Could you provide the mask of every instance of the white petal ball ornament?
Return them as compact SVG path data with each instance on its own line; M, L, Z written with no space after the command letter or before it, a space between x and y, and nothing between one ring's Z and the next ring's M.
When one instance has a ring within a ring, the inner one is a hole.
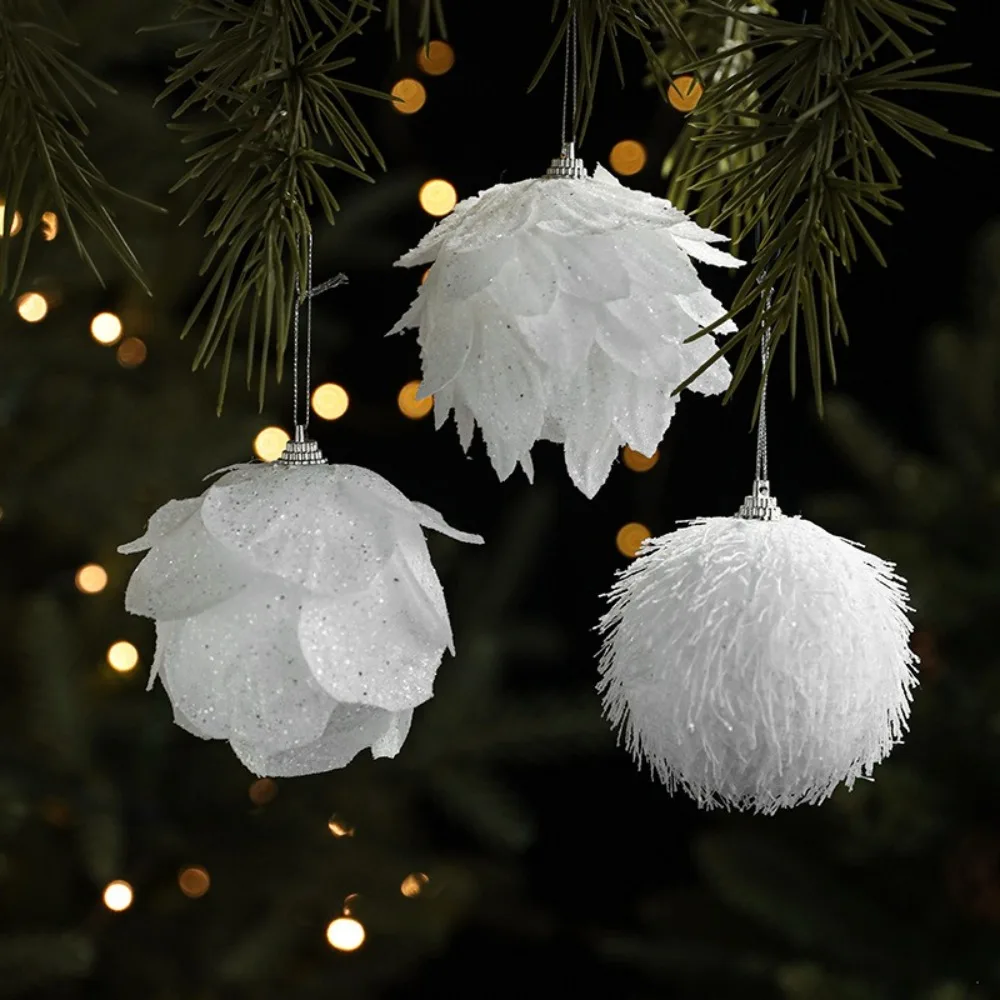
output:
M422 528L431 528L470 543L483 539L451 529L434 510L410 501L376 473L355 466L326 464L312 441L291 442L278 463L235 465L197 498L169 502L154 514L143 537L119 549L125 553L149 550L132 575L126 594L126 610L156 620L157 642L150 684L159 676L171 700L176 723L201 738L228 740L239 758L255 775L276 777L316 773L344 766L365 747L376 757L395 757L406 737L413 709L431 697L436 670L452 639L446 602L427 550Z
M692 260L733 268L742 262L712 245L726 237L699 227L667 201L625 187L600 166L591 178L571 152L554 162L548 176L493 187L462 202L397 264L406 267L433 265L413 304L391 333L417 327L423 370L421 396L434 396L436 425L440 428L452 412L465 450L479 425L494 468L502 481L520 464L532 479L531 447L541 439L563 444L567 469L577 487L591 498L605 481L622 444L651 455L660 442L675 410L674 389L713 355L718 347L711 334L687 344L683 341L726 314L724 308L700 280ZM723 392L730 383L729 365L721 358L690 385L706 395ZM736 329L730 322L718 328L723 333Z
M605 713L638 763L647 764L672 792L679 786L705 808L722 807L772 813L781 808L825 801L839 784L868 777L905 733L915 675L905 585L887 562L799 517L783 517L771 501L754 493L738 516L705 518L645 543L637 559L620 575L611 592L612 606L600 625L605 637L600 667Z

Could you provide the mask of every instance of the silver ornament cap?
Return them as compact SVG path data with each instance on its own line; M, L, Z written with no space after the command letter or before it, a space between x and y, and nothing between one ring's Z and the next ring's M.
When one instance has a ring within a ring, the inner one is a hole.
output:
M325 465L327 462L317 443L307 436L306 429L303 425L296 425L294 438L288 441L281 455L277 460L277 464L288 466L308 466Z
M548 178L573 179L583 179L587 177L587 173L584 161L576 157L575 142L569 142L564 145L560 156L552 161L546 174Z
M775 498L771 494L768 480L754 480L752 495L746 497L738 512L738 516L743 519L765 521L777 520L783 516Z

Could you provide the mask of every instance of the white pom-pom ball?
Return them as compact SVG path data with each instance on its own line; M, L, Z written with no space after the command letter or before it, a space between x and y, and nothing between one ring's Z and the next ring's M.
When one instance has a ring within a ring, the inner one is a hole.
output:
M478 424L497 475L503 480L520 464L530 480L534 474L530 450L541 439L563 444L567 469L576 487L592 498L606 479L622 444L649 456L658 447L675 409L674 389L712 357L718 347L712 335L684 342L725 315L725 309L698 277L694 260L728 268L743 262L712 245L727 238L698 226L666 200L623 186L603 167L588 177L579 161L569 160L560 167L575 172L498 185L462 202L397 264L432 268L413 305L391 332L417 327L423 367L422 397L434 395L435 421L439 429L453 411L462 446L467 450ZM730 382L729 366L721 358L690 384L693 390L708 394L724 392ZM721 334L737 329L729 322L719 325Z
M644 544L637 559L619 575L610 595L613 604L599 627L605 633L600 668L605 713L637 761L648 765L672 792L680 786L702 806L753 810L762 813L827 799L838 785L869 776L904 734L916 675L905 586L891 564L799 517L778 517L774 520L719 517L702 519Z
M413 709L431 697L436 670L452 639L446 602L428 553L421 527L429 527L470 543L483 539L452 530L434 510L412 502L375 473L349 465L288 465L281 463L235 466L197 498L170 502L154 514L143 537L120 548L123 553L150 550L133 573L126 594L126 609L156 620L157 642L150 687L159 675L172 703L176 723L201 738L228 740L241 761L256 774L277 777L321 772L344 766L365 747L377 757L396 756L407 734Z

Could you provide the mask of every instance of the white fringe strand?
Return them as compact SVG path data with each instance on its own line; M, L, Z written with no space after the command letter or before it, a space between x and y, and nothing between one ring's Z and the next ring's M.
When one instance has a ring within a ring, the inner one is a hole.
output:
M867 778L905 734L916 674L905 584L891 564L801 518L784 517L771 522L717 517L696 520L668 535L646 541L635 561L620 574L609 595L611 607L598 626L604 637L599 669L605 714L639 765L647 765L672 793L680 787L703 808L721 807L767 814L799 804L820 804L843 782L849 789L858 778Z

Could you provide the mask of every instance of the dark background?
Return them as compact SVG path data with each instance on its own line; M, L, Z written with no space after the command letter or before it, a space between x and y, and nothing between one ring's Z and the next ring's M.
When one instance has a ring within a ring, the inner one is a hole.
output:
M418 73L415 19L405 25L402 57L375 22L354 45L354 79L387 89L403 75L423 79L430 99L413 117L372 101L363 110L390 168L373 189L345 179L338 226L317 232L317 275L346 271L352 283L317 300L316 379L340 381L352 395L347 416L314 430L329 459L367 465L459 527L487 536L482 551L432 541L455 623L459 657L442 664L435 702L417 712L412 736L396 762L357 760L345 772L281 782L267 805L250 802L250 777L226 747L201 743L171 725L164 691L142 692L153 631L120 609L131 561L113 553L166 498L196 494L206 472L249 457L253 434L268 423L289 423L288 386L272 387L264 416L236 378L222 419L213 417L216 371L189 373L194 344L176 336L198 293L198 222L175 228L191 193L167 194L184 156L154 99L181 33L135 36L138 26L167 19L167 4L67 3L85 63L121 90L90 114L92 155L117 185L169 207L168 218L123 209L122 226L149 271L151 302L108 262L103 292L61 239L38 247L25 283L58 302L40 325L27 326L8 304L0 326L0 659L6 686L0 705L0 996L109 998L533 996L596 992L619 998L793 998L797 1000L982 1000L1000 996L1000 698L994 617L1000 608L1000 246L995 158L944 146L933 161L899 146L906 211L878 235L891 267L865 259L841 288L854 343L837 354L841 377L821 423L807 391L792 400L781 364L771 392L772 483L783 507L870 544L912 580L924 674L909 739L865 786L821 806L767 819L702 813L642 775L604 729L594 688L600 598L626 560L615 550L616 529L634 519L663 534L677 519L733 512L749 487L753 458L750 383L726 406L690 394L679 408L654 471L639 475L619 465L593 502L572 489L555 445L539 445L533 489L518 474L499 485L479 444L463 458L454 430L400 417L395 393L420 372L414 336L382 338L414 296L419 274L390 267L431 225L416 199L421 182L440 175L465 195L541 172L557 152L561 73L554 70L530 97L524 91L551 39L547 2L446 4L456 67L439 79ZM624 88L608 65L582 154L592 166L621 138L640 139L651 153L645 171L625 182L662 193L659 166L682 121L644 81L638 46L629 46ZM997 86L988 4L965 4L933 40L940 62L973 61L962 80ZM989 100L921 94L910 101L955 131L994 144L997 107ZM146 364L128 372L86 335L90 315L112 308L150 347ZM350 892L369 939L354 955L330 951L322 934ZM144 665L126 677L101 666L107 645L119 636L137 643ZM105 564L112 580L100 596L78 595L72 574L86 560ZM189 901L176 888L181 865L204 864L213 878L207 896ZM109 878L131 881L136 902L119 916L99 904ZM410 870L429 874L427 891L404 900L398 886ZM353 838L332 838L325 824L334 812L356 828ZM715 273L708 278L724 300L737 286Z

